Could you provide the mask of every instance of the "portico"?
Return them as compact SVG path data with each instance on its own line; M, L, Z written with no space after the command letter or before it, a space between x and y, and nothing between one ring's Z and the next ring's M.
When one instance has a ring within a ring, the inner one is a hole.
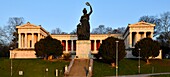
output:
M15 27L18 29L18 48L10 51L10 58L36 58L34 48L35 43L41 39L46 37L46 36L50 34L46 31L46 30L41 27L41 25L37 26L33 24L32 24L29 22L26 23L26 24L19 26ZM11 54L15 54L15 56L13 55Z
M50 35L54 38L60 40L63 46L63 53L77 52L76 51L76 46L77 48L76 43L77 39L77 35L63 34L60 34L56 35ZM108 38L106 37L111 37L112 36L118 38L116 37L121 38L121 34L92 34L90 35L91 49L91 53L95 54L98 53L98 48L99 50L100 45L104 39Z
M153 24L147 23L142 21L134 24L129 24L124 33L123 36L125 44L125 47L127 51L127 53L126 57L132 57L131 50L133 47L134 49L135 44L142 39L147 37L152 38L153 38L154 28L155 25Z

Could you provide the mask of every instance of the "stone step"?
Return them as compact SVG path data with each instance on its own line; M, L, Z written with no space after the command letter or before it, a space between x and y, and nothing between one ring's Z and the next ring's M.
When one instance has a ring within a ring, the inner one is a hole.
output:
M68 76L66 77L84 77L85 76L86 77L88 73L89 63L89 59L75 59L74 63L72 67Z

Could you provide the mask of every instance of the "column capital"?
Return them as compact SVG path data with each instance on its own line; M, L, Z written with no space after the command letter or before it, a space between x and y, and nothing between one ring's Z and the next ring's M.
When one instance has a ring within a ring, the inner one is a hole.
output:
M39 41L41 37L40 38L40 33L38 33L38 41Z

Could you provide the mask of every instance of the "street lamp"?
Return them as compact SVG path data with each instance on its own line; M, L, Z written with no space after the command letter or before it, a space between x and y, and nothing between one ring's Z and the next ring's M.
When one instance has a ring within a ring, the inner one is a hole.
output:
M12 77L12 67L13 69L12 64L12 56L11 59L11 77ZM11 55L13 54L12 52Z
M11 77L12 77L12 67L13 69L12 61L12 57L13 53L11 52ZM13 49L13 47L10 47L11 51Z
M139 55L138 60L139 58L138 63L138 72L140 75L140 51L141 49L139 47L138 51L139 49Z
M116 41L116 77L118 77L118 42L120 41Z

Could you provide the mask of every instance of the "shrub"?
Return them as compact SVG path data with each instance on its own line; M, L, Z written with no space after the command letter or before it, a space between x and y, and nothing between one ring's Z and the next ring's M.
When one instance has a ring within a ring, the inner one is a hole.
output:
M109 63L114 63L115 65L116 61L116 41L120 41L118 43L118 61L122 60L125 56L126 54L125 49L124 40L122 40L117 38L111 37L109 37L105 39L101 45L99 49L99 53L98 53L102 58L104 62Z

